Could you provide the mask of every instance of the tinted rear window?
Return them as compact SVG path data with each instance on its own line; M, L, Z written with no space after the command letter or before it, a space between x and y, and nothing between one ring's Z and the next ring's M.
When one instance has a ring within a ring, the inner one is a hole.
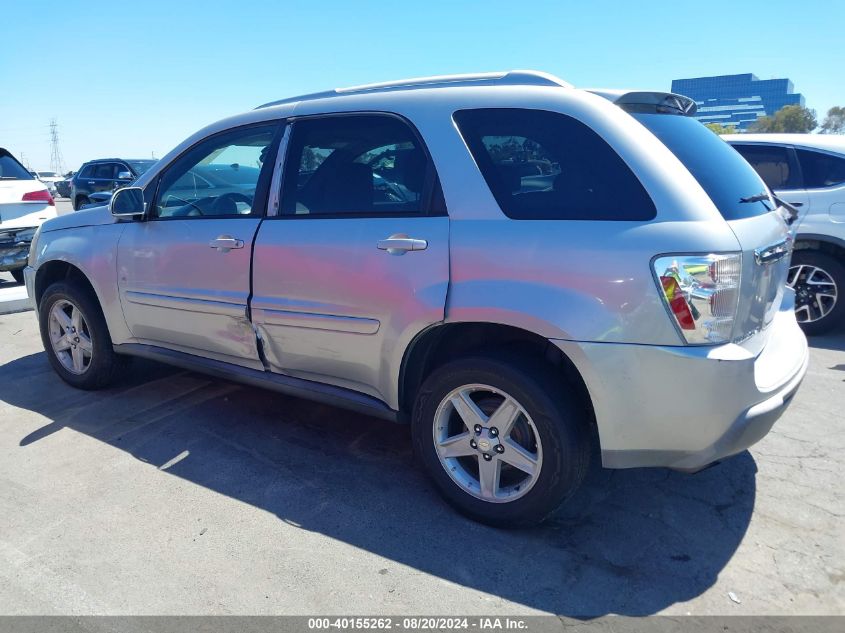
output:
M638 221L654 219L656 213L654 204L637 178L615 151L589 127L569 116L548 111L520 109L476 109L456 112L454 118L484 178L503 212L510 218L525 220L621 220Z
M822 188L845 184L845 158L819 152L800 149L796 149L797 156L800 163L803 174L805 188Z
M31 174L10 154L3 149L0 153L0 179L9 180L33 180Z
M735 150L697 120L684 116L661 114L634 114L633 116L663 142L687 168L709 196L726 220L735 220L764 214L773 209L768 201L744 202L740 201L767 192L765 184L747 161Z

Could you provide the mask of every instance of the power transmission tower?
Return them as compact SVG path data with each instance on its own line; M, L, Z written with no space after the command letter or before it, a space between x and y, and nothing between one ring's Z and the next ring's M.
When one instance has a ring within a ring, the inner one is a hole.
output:
M57 119L53 118L50 123L51 151L51 155L50 164L51 170L60 175L64 174L64 169L62 155L59 146Z

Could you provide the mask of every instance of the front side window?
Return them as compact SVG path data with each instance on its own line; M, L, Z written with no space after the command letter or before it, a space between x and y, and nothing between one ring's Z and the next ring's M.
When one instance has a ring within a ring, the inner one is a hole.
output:
M831 187L845 183L845 158L808 150L796 149L797 156L803 173L804 187L808 189Z
M748 161L770 189L777 190L785 190L799 188L798 178L791 168L787 148L777 146L755 145L733 145L735 149Z
M427 156L409 126L396 117L381 115L351 115L315 118L296 122L287 155L282 200L282 214L296 216L417 214L425 212L425 192L429 174L433 175Z
M548 111L520 109L476 109L456 112L454 118L484 178L502 210L509 218L527 220L649 220L656 216L654 204L637 178L615 151L589 127L569 116Z
M266 181L271 164L264 170L267 154L277 129L276 124L271 124L234 130L203 141L178 159L166 171L162 177L155 207L155 215L160 218L181 217L196 217L247 216L262 212L256 205L256 192L263 174Z

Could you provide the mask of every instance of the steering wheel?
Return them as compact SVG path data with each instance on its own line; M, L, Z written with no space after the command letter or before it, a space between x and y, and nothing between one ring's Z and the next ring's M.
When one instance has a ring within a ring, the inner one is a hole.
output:
M244 194L237 192L229 192L219 196L213 201L209 210L209 214L226 214L237 213L237 202L242 202L251 206L253 202L253 198ZM235 212L232 211L224 205L235 205Z

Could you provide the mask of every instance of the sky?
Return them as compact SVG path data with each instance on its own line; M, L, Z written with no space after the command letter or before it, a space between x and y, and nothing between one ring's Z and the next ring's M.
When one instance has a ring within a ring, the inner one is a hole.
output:
M55 118L65 170L76 169L87 159L115 156L127 158L160 157L193 132L211 122L278 98L327 89L415 76L530 68L550 72L580 87L670 89L671 79L752 72L762 79L788 77L821 119L830 106L845 105L845 50L839 45L845 25L845 3L838 0L627 1L595 0L380 1L142 0L133 2L0 0L0 144L35 169L50 169L50 121Z

